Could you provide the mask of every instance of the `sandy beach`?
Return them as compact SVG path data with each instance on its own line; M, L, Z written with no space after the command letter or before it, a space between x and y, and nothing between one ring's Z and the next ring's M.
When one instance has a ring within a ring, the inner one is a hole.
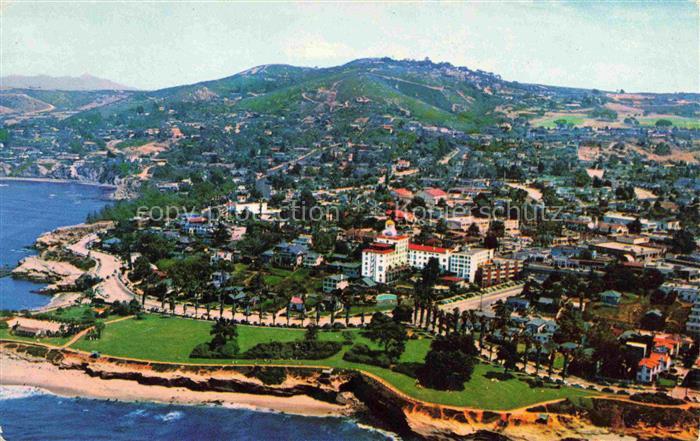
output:
M32 362L2 353L0 357L0 385L30 386L44 389L57 395L69 397L85 397L133 402L143 401L194 405L203 404L217 404L234 407L245 407L257 410L267 410L307 416L336 416L348 414L348 407L319 401L304 395L285 397L222 392L200 392L182 388L175 388L153 385L142 385L134 381L114 379L108 380L92 377L79 370L60 369L56 366L45 362Z

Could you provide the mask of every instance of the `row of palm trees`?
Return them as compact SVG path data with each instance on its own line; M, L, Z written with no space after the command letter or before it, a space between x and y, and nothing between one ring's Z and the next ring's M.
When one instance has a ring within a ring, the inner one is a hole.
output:
M464 334L478 331L478 346L481 351L488 350L488 362L492 361L496 345L494 335L496 330L500 330L501 336L505 336L506 329L510 323L509 318L510 312L506 304L498 301L494 306L496 318L491 319L475 310L467 310L459 311L456 307L450 312L440 309L433 290L419 284L414 292L414 304L412 321L414 326L439 335L444 335L450 333L459 333ZM527 334L517 334L510 337L509 345L516 349L522 344L525 352L521 353L511 354L501 351L499 356L497 350L497 360L515 356L522 363L525 370L532 362L537 376L545 364L549 377L553 374L557 353L561 353L563 358L563 368L561 374L564 379L567 375L568 367L577 355L577 351L568 350L551 341L543 343Z
M265 281L262 273L258 272L250 279L247 287L236 291L230 283L214 289L208 284L191 278L184 281L184 286L180 286L177 291L173 290L169 292L163 290L160 294L161 309L166 311L166 304L171 314L175 314L178 297L192 300L181 303L183 315L187 315L189 307L193 307L195 316L199 316L200 308L205 307L207 318L212 318L212 302L201 302L205 295L214 292L217 300L213 305L218 305L218 318L223 317L225 305L230 302L231 314L235 316L236 312L243 312L246 322L250 322L250 316L257 313L257 321L260 325L268 312L271 304L275 311L271 313L271 322L275 326L280 311L284 309L287 326L292 318L292 298L296 296L293 289L289 289L283 294L272 291ZM349 325L351 307L355 304L366 303L370 293L358 290L351 287L343 290L335 290L330 293L327 305L319 301L310 311L307 307L307 294L303 292L303 288L299 287L303 304L297 315L303 326L306 320L315 316L316 325L320 322L322 314L328 312L330 316L330 325L334 324L343 311L345 326ZM360 319L364 324L364 312L360 310ZM142 298L142 304L145 304L145 292Z

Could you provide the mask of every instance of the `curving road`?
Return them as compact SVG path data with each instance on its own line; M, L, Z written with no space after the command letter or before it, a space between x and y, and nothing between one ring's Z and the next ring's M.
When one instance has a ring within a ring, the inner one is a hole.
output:
M89 245L97 239L97 234L91 234L85 236L79 241L67 247L74 253L84 257L89 257L96 261L96 266L90 272L103 280L95 287L100 296L110 303L117 301L129 301L137 297L121 280L121 271L122 261L113 255L99 251L89 249Z

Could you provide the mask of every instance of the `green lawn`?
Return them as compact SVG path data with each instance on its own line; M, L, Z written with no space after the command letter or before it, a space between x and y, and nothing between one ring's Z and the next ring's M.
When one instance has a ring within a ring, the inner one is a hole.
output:
M690 129L700 129L700 120L691 118L679 117L654 117L650 118L638 118L640 124L646 126L654 126L658 120L663 119L671 121L674 127Z
M504 381L487 378L488 373L502 373L502 368L483 364L478 364L472 378L465 386L465 390L458 392L445 392L420 387L413 378L384 368L344 361L342 356L349 346L345 346L341 352L327 359L321 360L222 360L190 359L189 354L194 345L210 340L209 332L213 323L180 318L166 318L155 315L148 315L142 320L131 319L107 325L101 339L97 341L80 340L72 346L87 351L97 351L107 355L172 362L237 364L251 364L281 363L293 365L310 365L362 370L377 375L408 395L422 400L449 405L478 407L495 410L507 410L557 398L587 396L592 392L571 388L546 388L532 389L524 382L515 378ZM278 341L290 341L303 338L304 330L294 329L246 326L240 325L238 329L240 350L244 351L261 342ZM401 362L421 362L429 349L430 338L408 340L406 350L401 358ZM375 344L365 338L359 330L351 330L354 342L363 343L375 348ZM320 332L320 339L342 341L342 332Z
M573 115L568 115L566 116L559 116L548 118L543 119L534 123L534 125L541 127L550 128L556 128L556 121L562 120L575 126L579 126L583 125L587 118L583 116Z

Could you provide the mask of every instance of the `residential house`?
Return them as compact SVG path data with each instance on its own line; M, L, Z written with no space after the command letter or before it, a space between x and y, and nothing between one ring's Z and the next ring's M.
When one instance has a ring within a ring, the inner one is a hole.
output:
M349 281L348 277L342 274L335 274L325 277L323 280L322 288L324 293L329 293L336 290L343 290L349 286Z
M612 290L608 290L603 292L599 296L602 303L609 306L617 306L621 302L622 294L616 291Z
M421 198L425 201L427 205L432 206L436 206L442 201L447 202L448 194L444 190L437 188L429 187L417 193L416 197L417 196Z
M653 352L648 356L639 361L636 380L641 383L653 383L658 377L658 375L666 371L670 368L672 363L671 358L668 354L657 352Z

